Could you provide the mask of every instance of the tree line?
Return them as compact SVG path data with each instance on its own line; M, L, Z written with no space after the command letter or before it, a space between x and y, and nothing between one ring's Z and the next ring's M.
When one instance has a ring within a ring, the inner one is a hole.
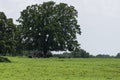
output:
M22 11L20 16L17 21L19 22L19 25L15 25L13 22L12 18L7 18L4 12L0 12L0 54L3 55L13 55L11 56L19 55L23 55L24 52L29 52L33 51L33 52L37 51L38 52L37 56L47 57L48 53L52 51L67 51L65 50L73 51L77 49L80 49L79 44L77 40L76 34L81 34L80 27L80 26L77 21L78 13L74 6L68 5L64 3L57 4L53 1L48 1L50 2L45 2L42 4L37 4L29 6L28 6Z
M96 55L91 55L87 52L84 50L82 49L78 51L69 52L65 52L61 54L55 54L51 55L52 57L65 58L120 58L120 53L115 54L117 55L111 56L107 54L99 54L95 56Z

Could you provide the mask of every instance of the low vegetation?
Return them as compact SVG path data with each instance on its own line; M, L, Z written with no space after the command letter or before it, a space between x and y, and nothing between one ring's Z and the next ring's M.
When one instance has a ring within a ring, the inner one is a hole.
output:
M0 62L11 62L8 58L2 57L0 57Z
M87 59L79 58L36 58L30 59L32 58L14 57L7 57L13 62L9 63L0 63L0 80L120 80L120 59L118 58L85 58Z

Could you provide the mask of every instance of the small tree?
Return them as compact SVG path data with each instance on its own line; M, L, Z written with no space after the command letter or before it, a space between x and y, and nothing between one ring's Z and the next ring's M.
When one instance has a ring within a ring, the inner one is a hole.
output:
M72 51L79 47L78 41L76 39L76 33L81 34L80 30L80 26L77 23L77 19L76 19L78 14L74 7L66 4L65 3L55 4L55 2L51 1L47 2L42 3L44 4L34 5L28 6L26 9L21 12L21 15L18 21L21 25L22 29L22 39L24 42L26 46L26 49L31 50L35 50L42 51L44 53L44 57L46 57L47 53L50 51L56 51L61 50L61 51L65 50L69 50Z

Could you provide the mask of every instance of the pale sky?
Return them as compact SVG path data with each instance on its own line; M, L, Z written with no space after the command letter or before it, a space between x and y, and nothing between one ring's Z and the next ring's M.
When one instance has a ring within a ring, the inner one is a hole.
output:
M75 7L79 14L78 15L78 24L82 25L81 26L81 30L82 32L81 36L78 36L78 40L82 46L80 47L84 49L91 54L95 55L99 54L103 54L116 55L119 51L120 53L120 36L119 38L120 30L120 0L52 0L58 3L62 2L65 3L66 3ZM0 11L4 11L8 18L12 18L14 19L14 23L16 23L16 21L19 17L20 16L20 12L24 9L29 5L36 4L41 4L44 2L49 1L51 0L0 0Z

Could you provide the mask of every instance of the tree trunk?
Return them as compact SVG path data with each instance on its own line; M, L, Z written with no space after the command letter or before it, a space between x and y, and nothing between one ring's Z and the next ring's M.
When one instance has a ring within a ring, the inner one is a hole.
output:
M47 58L47 50L44 50L43 53L43 57L46 58Z

